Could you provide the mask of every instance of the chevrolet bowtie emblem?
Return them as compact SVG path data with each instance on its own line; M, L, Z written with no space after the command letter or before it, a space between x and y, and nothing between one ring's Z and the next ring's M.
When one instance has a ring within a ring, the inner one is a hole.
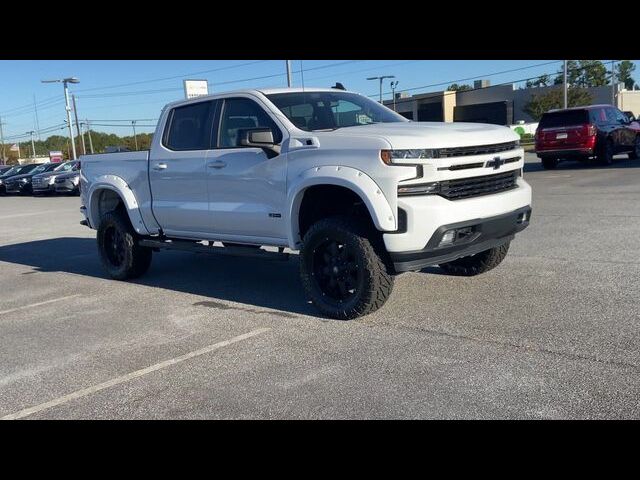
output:
M494 157L494 159L488 162L486 166L488 167L492 166L494 170L496 170L500 168L500 166L505 164L505 160L500 158L501 157Z

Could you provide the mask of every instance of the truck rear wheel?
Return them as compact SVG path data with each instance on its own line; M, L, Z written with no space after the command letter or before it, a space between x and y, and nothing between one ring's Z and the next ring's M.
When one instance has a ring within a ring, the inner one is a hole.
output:
M105 214L102 218L97 233L97 240L99 253L102 265L112 278L118 280L123 280L137 278L146 272L151 264L152 254L151 248L138 246L137 235L133 229L126 214L119 209Z
M382 307L391 293L393 286L393 277L383 259L384 255L381 239L376 238L377 232L346 217L332 217L320 220L311 226L304 236L300 259L300 271L303 286L312 303L325 315L332 318L346 320L369 314Z
M474 276L488 271L496 267L503 261L507 254L510 243L508 242L500 246L495 247L471 256L460 258L450 262L439 265L445 272L452 275L465 276Z
M554 169L558 166L559 160L556 158L550 158L546 157L548 158L542 158L542 162L543 168L549 170Z

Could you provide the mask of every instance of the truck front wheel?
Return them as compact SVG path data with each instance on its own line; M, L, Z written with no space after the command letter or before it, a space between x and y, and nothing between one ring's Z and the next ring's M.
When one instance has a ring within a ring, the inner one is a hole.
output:
M510 243L508 242L500 246L495 247L471 256L460 258L450 262L439 265L445 272L452 275L465 276L474 276L488 271L496 267L503 261L507 254Z
M376 238L378 232L347 217L338 216L320 220L311 226L304 236L300 259L300 269L302 282L306 293L316 307L325 315L332 318L346 320L369 314L382 307L391 293L393 286L393 277L383 259L384 255L381 239Z
M137 236L124 212L117 210L105 214L102 218L97 233L97 240L99 253L102 265L113 279L122 280L137 278L146 272L151 264L152 252L150 248L138 246Z

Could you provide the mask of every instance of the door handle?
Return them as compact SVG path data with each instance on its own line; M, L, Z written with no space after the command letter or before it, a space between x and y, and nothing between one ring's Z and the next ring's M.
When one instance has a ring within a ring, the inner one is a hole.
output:
M167 169L167 164L165 163L157 163L152 167L153 169L158 171Z
M219 161L212 162L208 164L209 169L210 168L214 168L219 169L226 167L227 163L223 161L217 160Z

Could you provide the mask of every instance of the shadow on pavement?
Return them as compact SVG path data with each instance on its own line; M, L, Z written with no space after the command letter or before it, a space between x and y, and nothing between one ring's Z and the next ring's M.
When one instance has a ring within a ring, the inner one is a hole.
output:
M150 270L143 276L131 283L173 290L208 297L212 300L223 300L318 317L317 311L307 301L299 279L297 257L293 256L288 262L170 251L155 252ZM0 261L31 266L39 272L64 272L105 279L109 278L103 270L99 260L95 238L57 238L10 245L0 246ZM206 306L215 307L215 302L210 302Z

